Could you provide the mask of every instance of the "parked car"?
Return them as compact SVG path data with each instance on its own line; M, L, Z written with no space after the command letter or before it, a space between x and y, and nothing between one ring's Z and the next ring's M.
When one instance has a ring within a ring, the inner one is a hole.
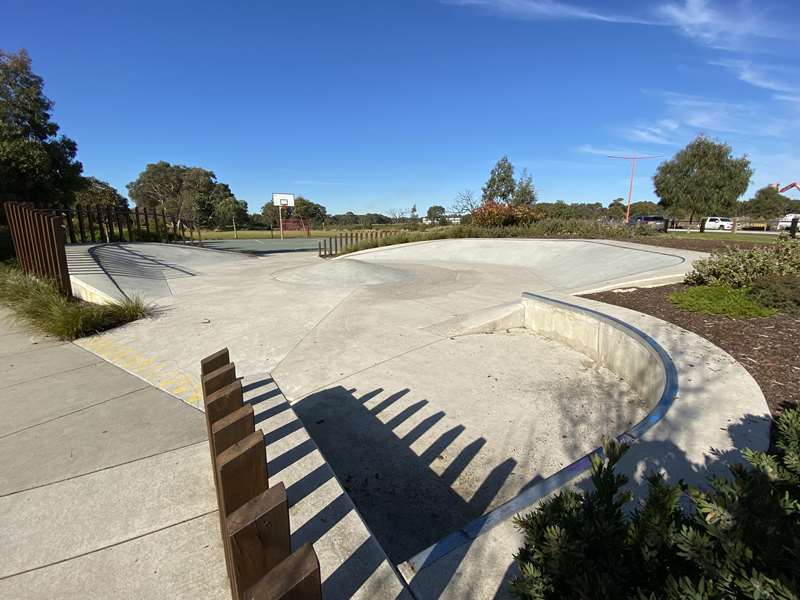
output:
M786 214L777 224L777 230L787 230L791 227L792 219L796 218L800 219L800 214L795 213Z
M638 215L631 217L630 226L644 226L653 228L659 230L666 230L666 224L664 216L660 215Z
M733 226L733 222L731 218L714 216L706 218L705 230L732 230Z

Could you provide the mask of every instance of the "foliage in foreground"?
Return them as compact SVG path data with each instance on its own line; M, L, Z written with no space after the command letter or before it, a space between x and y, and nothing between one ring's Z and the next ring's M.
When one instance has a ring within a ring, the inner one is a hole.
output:
M768 453L745 449L742 453L750 467L738 463L729 467L732 478L716 477L710 480L710 490L667 484L659 474L648 474L648 493L637 508L627 515L623 508L630 498L622 489L629 478L615 472L615 466L629 446L608 440L604 445L605 459L593 458L591 479L594 489L587 492L563 491L516 521L526 539L516 558L521 573L510 583L514 595L522 600L576 598L592 599L625 598L641 600L670 599L793 599L800 594L797 565L800 558L800 410L792 409L778 417L776 451Z
M777 309L768 307L756 301L749 296L747 288L734 288L724 285L705 285L690 287L668 295L670 302L683 309L698 313L723 315L731 317L764 317L774 315Z
M492 227L484 227L472 225L462 225L451 227L435 228L423 231L406 231L363 242L345 250L344 253L397 244L444 239L471 238L574 238L597 239L631 239L639 236L656 234L653 229L646 227L629 227L621 225L606 225L588 221L565 219L547 219L522 226Z
M139 298L128 299L119 304L107 305L98 305L64 297L52 284L30 277L18 269L10 266L2 265L0 269L0 303L12 309L19 320L43 332L66 340L70 340L89 335L145 317L152 313L152 309Z
M715 251L709 258L695 261L691 272L685 278L686 283L692 285L725 285L736 288L750 287L755 280L768 276L789 274L800 275L800 243L794 240L784 239L773 244L748 248L729 247L721 251Z

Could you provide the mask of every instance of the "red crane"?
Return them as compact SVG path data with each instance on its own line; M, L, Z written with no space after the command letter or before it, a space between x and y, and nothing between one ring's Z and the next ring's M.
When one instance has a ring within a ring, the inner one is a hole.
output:
M798 189L796 190L800 191L800 184L797 182L793 182L784 187L779 189L779 193L783 193L793 188Z

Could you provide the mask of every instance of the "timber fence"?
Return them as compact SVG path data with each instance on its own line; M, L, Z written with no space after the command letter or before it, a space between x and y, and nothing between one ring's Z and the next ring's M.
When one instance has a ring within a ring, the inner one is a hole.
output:
M52 210L36 209L29 205L10 201L4 203L5 214L11 233L14 249L20 268L26 273L54 282L63 294L71 296L72 292L65 249L65 240L64 219L62 215Z
M104 243L130 241L145 241L174 242L194 244L203 244L199 225L196 220L169 215L166 211L149 208L85 207L79 205L73 208L59 211L65 217L66 233L68 243Z
M242 386L226 348L201 360L201 379L209 444L220 518L220 526L228 576L233 600L322 600L319 560L312 546L306 543L292 553L288 504L285 486L282 482L269 485L265 441L261 430L256 430L253 406L244 402Z
M348 251L352 251L357 249L361 246L370 247L374 245L379 245L381 240L396 234L399 232L384 230L369 230L367 231L351 231L339 233L319 241L318 246L318 255L325 258L336 257Z

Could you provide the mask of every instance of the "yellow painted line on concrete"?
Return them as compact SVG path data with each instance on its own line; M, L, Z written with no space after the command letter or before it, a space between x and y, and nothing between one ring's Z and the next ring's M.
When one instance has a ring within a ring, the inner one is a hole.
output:
M142 354L139 350L121 342L114 340L108 335L100 335L80 340L79 345L140 378L193 406L201 407L201 393L199 385L199 381L182 370L157 361L153 357Z

